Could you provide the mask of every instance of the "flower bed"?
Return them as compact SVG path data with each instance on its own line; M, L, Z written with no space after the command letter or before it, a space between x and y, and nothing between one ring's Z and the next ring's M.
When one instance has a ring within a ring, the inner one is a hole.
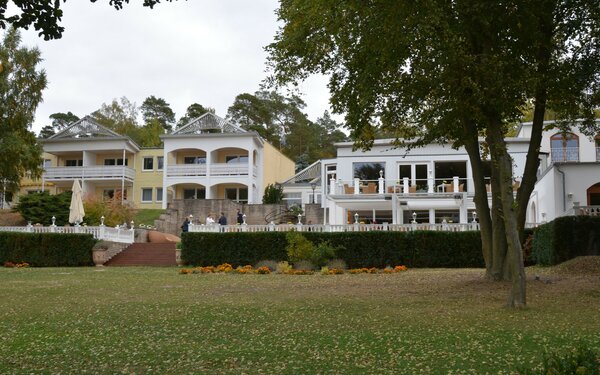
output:
M179 270L179 274L205 274L224 273L247 274L267 274L276 273L290 275L311 275L315 273L313 270L301 269L294 269L287 265L286 261L284 266L278 267L276 272L267 266L263 266L256 268L250 265L240 266L234 268L228 263L224 263L217 266L204 266L192 268L184 268ZM400 273L409 269L404 265L400 265L393 267L387 267L383 269L375 268L359 268L347 270L340 268L332 268L324 267L320 270L322 275L338 275L347 273L352 274L360 274L364 273L369 274L389 274Z

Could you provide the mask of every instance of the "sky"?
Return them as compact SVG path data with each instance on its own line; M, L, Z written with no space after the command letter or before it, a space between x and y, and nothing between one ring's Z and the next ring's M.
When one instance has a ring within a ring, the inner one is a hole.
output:
M124 96L139 106L150 94L165 99L176 113L177 119L182 116L189 105L196 102L215 109L217 115L224 117L238 94L256 92L266 75L266 53L263 48L272 41L279 25L275 13L278 6L278 0L180 0L172 3L164 2L151 9L140 6L142 1L134 0L117 12L104 0L93 3L87 0L72 0L62 4L63 16L61 24L66 28L61 39L46 41L32 29L22 31L23 45L39 47L44 60L41 65L46 72L49 84L43 94L44 100L38 108L33 128L37 132L50 122L49 115L58 112L72 112L80 117L93 112L104 104ZM329 96L326 77L316 76L301 84L300 89L307 106L304 110L313 121L329 108Z

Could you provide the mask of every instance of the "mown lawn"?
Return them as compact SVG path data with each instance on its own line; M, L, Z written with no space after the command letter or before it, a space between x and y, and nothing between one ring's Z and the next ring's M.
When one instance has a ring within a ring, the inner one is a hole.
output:
M600 352L600 278L596 274L580 276L543 270L542 281L531 280L528 285L529 308L518 312L502 308L509 285L483 281L483 270L410 270L399 274L312 276L209 274L178 275L176 268L76 268L4 269L0 270L0 373L270 373L274 374L353 373L391 374L514 373L521 365L532 366L540 362L544 351L567 350L583 343Z

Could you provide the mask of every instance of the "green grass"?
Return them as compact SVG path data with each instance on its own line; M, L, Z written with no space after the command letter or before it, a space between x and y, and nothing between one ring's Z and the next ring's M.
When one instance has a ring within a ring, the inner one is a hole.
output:
M158 219L161 214L166 211L162 209L140 209L137 210L133 219L136 225L142 224L149 225L154 225L154 220Z
M312 276L210 274L179 275L176 268L108 268L0 269L0 373L258 373L289 374L336 373L445 374L449 373L482 374L514 373L521 365L534 366L540 364L545 351L568 350L581 344L600 351L600 299L597 276L548 276L553 282L530 281L528 287L529 308L516 311L503 308L509 284L483 281L481 270L410 270L400 274Z

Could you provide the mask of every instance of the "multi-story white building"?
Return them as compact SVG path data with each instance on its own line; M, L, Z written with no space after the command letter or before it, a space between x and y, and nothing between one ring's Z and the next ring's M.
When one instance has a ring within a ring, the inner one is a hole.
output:
M261 203L264 189L268 184L284 181L294 173L294 163L254 132L248 132L211 113L207 113L170 134L162 136L164 148L141 148L129 138L118 134L102 126L89 117L85 117L53 136L42 141L44 149L44 172L40 181L23 180L20 194L35 191L47 191L54 193L71 190L75 179L80 180L86 197L116 198L141 208L165 208L172 199L229 199L239 202L252 204Z
M332 224L386 222L395 224L412 223L465 223L473 221L475 207L473 202L474 188L470 161L464 148L454 149L448 144L432 144L410 150L395 148L390 140L376 140L370 151L353 150L353 142L337 143L337 156L312 165L284 183L284 192L287 200L297 203L312 203L311 196L319 196L318 202L325 212L325 222ZM600 137L586 137L574 127L573 133L563 133L557 130L545 131L540 154L541 162L537 182L528 207L528 223L538 223L574 213L574 206L600 206ZM518 188L524 168L530 137L531 123L523 123L516 137L507 138L508 147L514 162L514 189ZM488 162L486 176L490 175ZM552 122L547 122L546 127L552 126Z

